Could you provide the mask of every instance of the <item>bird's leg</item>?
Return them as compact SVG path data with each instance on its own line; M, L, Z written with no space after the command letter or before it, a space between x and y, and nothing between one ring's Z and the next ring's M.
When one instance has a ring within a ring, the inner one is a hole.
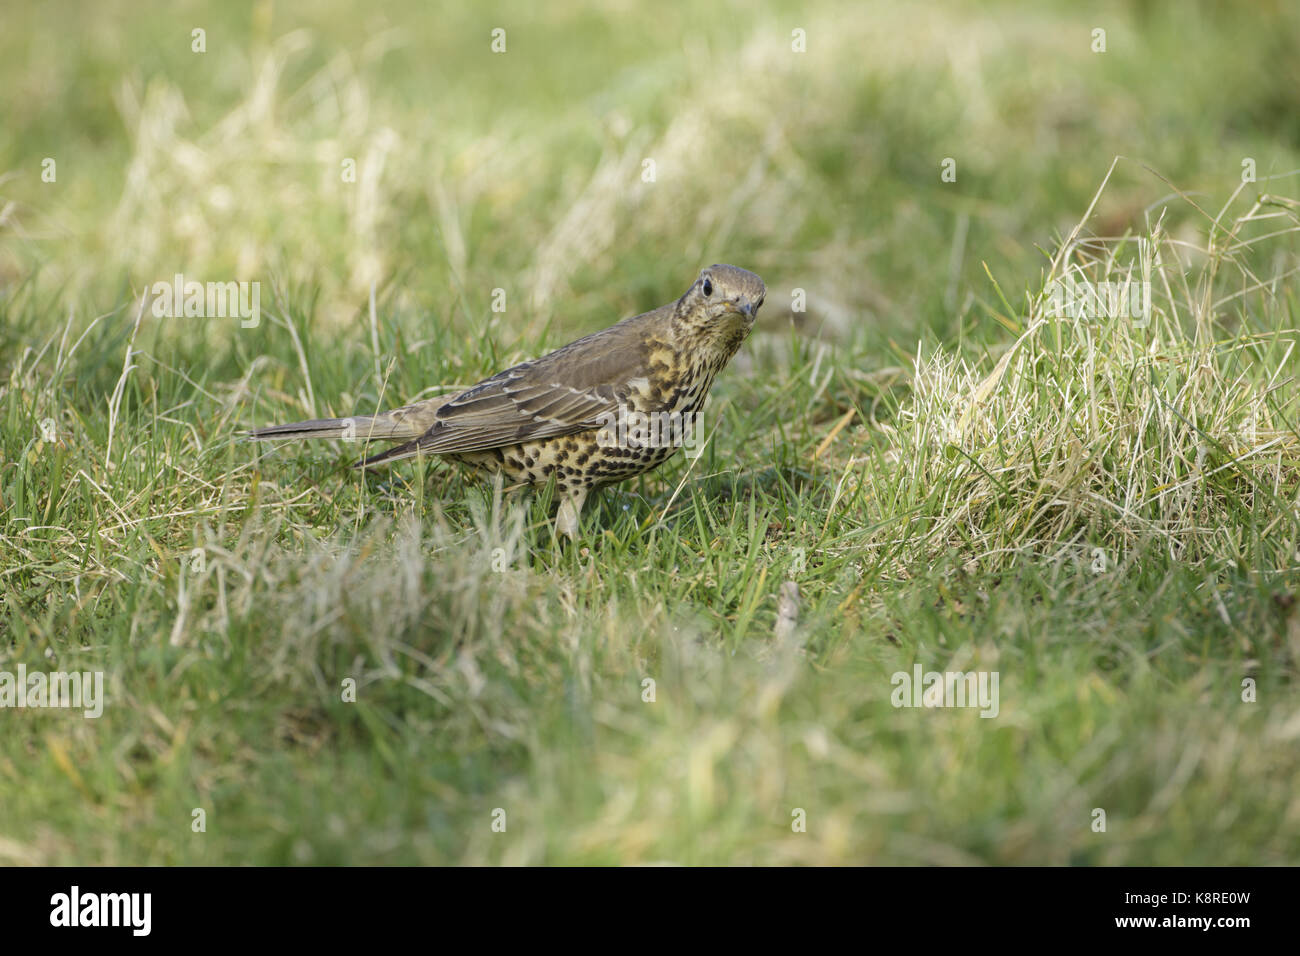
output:
M577 488L572 491L561 501L556 518L556 530L558 534L567 536L572 540L576 541L581 510L589 489L585 488Z

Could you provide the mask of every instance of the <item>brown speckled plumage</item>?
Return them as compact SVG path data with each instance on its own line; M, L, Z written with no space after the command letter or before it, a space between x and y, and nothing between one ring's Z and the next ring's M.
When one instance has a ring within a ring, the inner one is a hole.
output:
M630 413L688 416L700 410L717 373L728 363L748 334L766 290L760 277L730 265L714 265L704 270L679 300L578 340L543 357L519 364L452 396L430 399L373 416L344 419L321 419L252 430L253 440L315 437L402 441L396 446L358 463L365 468L420 454L437 455L490 472L500 471L514 483L543 484L554 478L562 499L556 526L561 533L576 536L578 516L588 491L652 470L677 451L673 445L609 440L617 433L609 426Z

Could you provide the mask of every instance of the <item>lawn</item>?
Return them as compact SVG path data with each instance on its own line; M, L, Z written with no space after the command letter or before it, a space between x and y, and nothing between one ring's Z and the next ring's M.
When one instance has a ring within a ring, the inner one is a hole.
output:
M1300 9L1288 4L864 4L494 4L53 3L6 12L0 46L0 671L103 673L103 710L0 707L0 864L1300 864L1300 354ZM432 459L359 473L356 443L250 444L244 430L280 421L366 413L449 391L677 297L715 261L758 272L769 289L754 332L712 390L703 452L591 497L575 543L555 537L551 490L512 489ZM201 282L258 283L257 317L156 315L158 289L178 275ZM900 677L919 670L996 676L997 708L901 706ZM1113 300L1078 303L1084 288L1120 290Z

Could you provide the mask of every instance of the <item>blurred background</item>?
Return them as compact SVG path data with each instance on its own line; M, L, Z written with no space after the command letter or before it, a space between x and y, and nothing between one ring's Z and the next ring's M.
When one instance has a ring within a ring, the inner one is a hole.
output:
M1285 3L925 4L862 3L594 4L590 3L55 3L9 5L0 39L0 284L38 281L96 314L174 274L312 290L314 320L333 327L360 320L372 282L391 321L484 335L492 288L508 290L511 338L557 325L565 338L676 297L703 264L728 260L761 273L773 291L761 319L769 329L790 323L831 340L865 336L869 345L961 332L989 271L1014 287L1040 275L1044 249L1078 221L1115 155L1124 155L1091 227L1104 235L1144 228L1148 207L1171 192L1142 162L1192 194L1226 196L1251 158L1260 180L1300 168L1300 7ZM172 325L165 334L201 338L207 362L264 340L210 324ZM807 290L807 313L790 314L791 289ZM56 182L41 180L46 159L55 161ZM504 52L492 52L496 29L504 30ZM948 159L957 179L940 178Z

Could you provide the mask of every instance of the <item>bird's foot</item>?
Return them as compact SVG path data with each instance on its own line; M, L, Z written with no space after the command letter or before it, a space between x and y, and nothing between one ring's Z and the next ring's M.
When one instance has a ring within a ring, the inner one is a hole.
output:
M558 535L566 536L576 542L581 511L587 493L586 489L572 493L561 501L556 518L556 531Z

